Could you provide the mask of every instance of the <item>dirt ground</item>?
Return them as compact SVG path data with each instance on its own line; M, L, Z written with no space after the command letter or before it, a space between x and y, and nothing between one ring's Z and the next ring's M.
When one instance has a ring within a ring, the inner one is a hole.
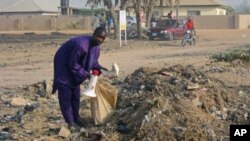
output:
M228 134L227 129L231 123L244 123L244 117L248 118L248 112L249 100L246 95L250 92L249 88L250 84L250 70L249 64L244 64L236 61L232 63L218 62L212 62L210 58L213 54L226 51L228 49L250 49L250 30L197 30L197 41L196 45L181 47L181 41L177 40L171 41L167 41L157 40L153 41L145 40L128 40L127 45L119 48L119 41L107 40L101 48L100 64L110 69L113 62L115 62L119 65L120 69L119 83L123 83L119 86L119 96L118 100L125 100L130 101L130 104L139 103L137 107L142 111L146 111L141 118L143 119L145 114L150 117L159 116L156 111L167 106L168 111L163 111L164 117L158 117L159 121L153 120L151 124L146 124L140 119L128 117L118 113L110 123L110 125L116 125L118 120L126 123L130 129L134 129L136 133L123 136L107 127L96 127L90 126L92 129L105 131L110 136L116 136L117 138L113 140L177 140L205 140L222 139ZM27 86L44 80L48 81L53 79L53 58L56 51L64 41L77 34L58 34L60 33L48 34L43 33L37 34L28 33L24 34L0 34L0 94L2 100L2 104L7 101L5 97L8 93L12 95L19 92L17 88L29 89L29 93L35 91ZM25 130L13 138L22 138L23 140L38 139L42 140L41 135L51 137L44 140L63 140L56 136L58 128L52 120L60 119L60 124L63 123L58 107L52 110L54 99L41 99L39 103L42 103L41 109L35 112L35 116L31 123L28 123L23 127L16 126L15 130ZM198 100L189 96L190 92L183 90L192 79L186 76L186 71L190 72L191 78L199 78L198 84L203 87L191 93L200 93L204 90L212 96L202 97L195 105L189 105L190 102L185 99ZM231 113L233 105L244 107L240 112L241 117L229 119L227 121L222 121L217 116L220 115L225 120L222 113L218 113L217 111ZM175 84L178 88L172 86L172 78L167 78L154 74L164 72L176 73L176 79L180 80L183 84ZM2 110L0 116L1 118L14 113L20 109L16 107L12 111L10 106L1 105ZM176 99L183 99L178 102L179 106L175 105L176 96L160 94L174 91L176 93L185 93ZM199 124L206 127L208 137L204 137L199 130L206 130L198 126L193 124L197 119ZM10 130L12 124L4 123L0 123L0 129ZM154 107L155 103L160 103L157 98L165 100L169 100L168 104ZM166 126L171 126L174 131L171 130L152 126L162 123ZM215 114L209 109L213 108L217 114L216 119L207 119L208 115ZM118 109L127 109L126 103L122 102L118 104ZM30 93L22 96L32 101L33 97ZM151 88L137 94L142 86ZM194 115L194 117L187 119L187 123L182 123L186 116ZM153 106L148 107L143 105L147 105L149 99L155 99L150 102ZM192 112L185 111L186 105L191 109L196 109ZM244 106L237 104L237 98L242 100ZM200 101L202 104L202 111L196 108ZM129 109L130 115L136 114L135 109ZM158 79L162 82L170 82L165 85L154 81ZM152 70L144 69L140 70L141 67L145 67L156 68ZM48 125L43 124L49 119L53 122ZM235 93L243 94L243 96L233 97ZM158 138L154 138L154 134L163 135ZM138 121L137 124L132 124L131 120ZM174 111L177 111L174 116L169 117ZM209 120L209 125L204 125L205 121ZM153 92L156 98L148 95ZM222 126L216 130L211 127ZM130 93L136 93L137 96L131 96ZM33 131L38 131L42 134L33 133ZM137 101L138 96L144 97ZM142 74L143 79L137 78ZM230 93L225 98L225 93ZM89 118L85 113L84 118ZM173 117L179 117L182 119L176 119ZM45 114L47 117L40 116ZM210 82L214 84L211 87ZM167 92L164 88L168 88ZM49 103L46 107L45 103ZM29 120L28 116L25 120ZM36 122L36 126L32 125ZM148 127L152 127L151 131ZM175 131L175 135L171 133ZM181 132L185 132L184 136ZM42 112L46 110L49 112Z
M151 41L145 40L141 41L133 40L128 41L127 46L119 47L119 42L111 40L105 43L102 48L102 53L100 57L100 63L109 68L113 62L117 62L120 67L121 73L121 78L122 78L131 73L136 69L143 66L153 67L156 66L164 66L170 64L191 64L197 66L202 66L209 62L209 56L212 54L223 51L227 49L238 48L243 48L250 43L249 39L250 35L250 30L197 30L198 37L196 46L188 46L184 48L180 47L180 41ZM1 44L0 60L0 87L9 87L27 84L32 84L39 81L46 80L51 80L53 75L53 56L60 45L66 40L75 35L51 35L47 36L46 34L38 35L2 35L0 40Z

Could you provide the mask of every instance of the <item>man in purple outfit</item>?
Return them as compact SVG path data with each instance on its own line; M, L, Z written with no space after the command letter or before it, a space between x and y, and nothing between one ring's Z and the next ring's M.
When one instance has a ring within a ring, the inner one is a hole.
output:
M61 111L64 118L70 129L71 128L79 129L82 125L80 121L79 111L80 103L80 85L82 82L90 77L90 71L93 70L97 71L101 74L101 69L107 70L98 63L98 59L100 54L100 46L104 41L106 37L106 31L101 27L99 27L94 30L93 36L81 36L75 37L67 41L60 47L55 55L54 60L54 77L53 88L52 93L54 94L58 89L58 97Z

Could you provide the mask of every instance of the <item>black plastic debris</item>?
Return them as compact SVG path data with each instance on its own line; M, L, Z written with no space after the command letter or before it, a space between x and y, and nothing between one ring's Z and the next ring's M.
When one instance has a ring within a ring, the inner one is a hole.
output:
M124 123L121 119L119 122L118 120L117 126L117 130L118 132L126 134L130 132L130 129L128 128L126 123Z

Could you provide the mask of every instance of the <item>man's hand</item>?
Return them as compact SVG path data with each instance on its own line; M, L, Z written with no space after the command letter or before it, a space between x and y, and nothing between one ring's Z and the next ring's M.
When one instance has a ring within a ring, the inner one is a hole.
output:
M101 75L101 71L97 69L93 69L92 71L92 75L97 76Z

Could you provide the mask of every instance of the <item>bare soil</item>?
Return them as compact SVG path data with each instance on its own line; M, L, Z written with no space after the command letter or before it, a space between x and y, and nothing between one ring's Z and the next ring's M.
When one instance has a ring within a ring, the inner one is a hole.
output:
M203 66L210 61L209 56L215 53L221 52L227 49L242 48L246 48L250 42L248 39L250 35L250 30L202 30L197 32L198 36L196 46L189 46L182 48L179 40L173 41L152 41L144 40L140 41L136 40L129 40L127 46L119 47L119 42L111 40L105 43L102 48L102 53L100 57L100 63L109 68L113 62L117 62L121 70L121 78L122 78L131 73L137 68L145 66L149 67L160 66L164 66L168 64L191 64L197 66ZM21 34L15 35L6 35L2 34L0 39L1 45L0 60L0 78L1 76L0 85L2 87L8 87L34 83L39 81L52 79L53 71L53 57L56 51L64 41L75 35L59 34L53 35L42 34L26 35Z

